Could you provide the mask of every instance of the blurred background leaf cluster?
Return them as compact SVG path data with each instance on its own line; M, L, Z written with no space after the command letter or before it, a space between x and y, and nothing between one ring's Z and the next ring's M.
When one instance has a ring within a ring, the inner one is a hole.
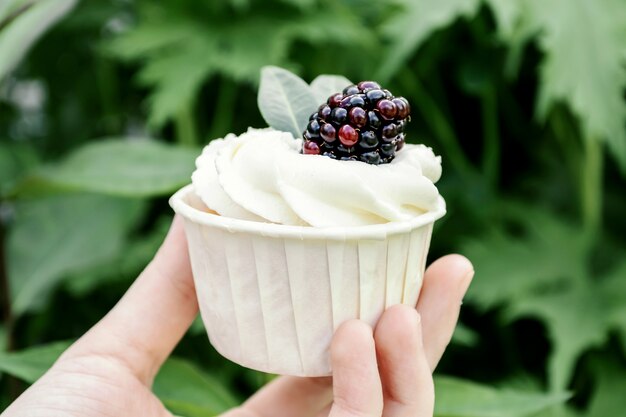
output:
M255 105L259 71L264 64L284 66L309 81L321 73L341 74L353 80L375 79L412 102L413 116L408 141L426 143L443 157L444 175L439 185L450 212L436 227L430 258L458 250L474 261L477 275L464 306L459 328L437 374L437 416L617 416L626 408L626 8L622 0L234 0L224 1L192 0L80 2L76 0L4 0L0 2L0 292L3 317L0 326L0 410L50 366L58 354L109 310L158 248L172 216L166 198L189 179L197 153L211 139L265 125ZM155 381L155 391L173 412L189 417L213 415L247 397L272 377L238 367L221 358L209 345L200 322L196 322Z

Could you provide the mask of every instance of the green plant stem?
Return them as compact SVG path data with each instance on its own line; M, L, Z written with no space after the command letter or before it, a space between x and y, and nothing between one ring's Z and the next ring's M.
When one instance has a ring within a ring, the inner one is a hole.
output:
M462 175L475 175L475 170L466 157L454 130L437 104L424 87L416 74L405 68L399 78L403 88L417 98L415 105L421 113L424 120L435 135L440 141L447 156L456 170Z
M579 183L581 174L580 171L582 153L579 149L575 139L579 136L578 132L573 127L563 111L555 111L549 119L551 128L563 155L565 156L565 162L572 178Z
M484 174L492 188L496 188L499 176L500 160L500 145L497 106L497 96L494 86L489 86L482 94L481 100L482 104L483 143L484 144L482 165Z
M525 41L516 40L512 42L506 53L504 65L504 74L505 78L509 81L514 81L518 74L522 63Z
M584 231L589 243L593 244L599 233L601 226L603 202L603 156L602 147L599 141L594 138L586 138L584 142L583 173L581 177L581 207Z
M187 103L177 112L175 119L175 125L177 141L181 144L192 147L198 145L198 137L193 116L193 103Z
M580 136L568 114L562 111L555 111L550 118L550 125L565 157L568 169L577 181L579 192L580 210L583 227L583 232L589 245L593 245L598 236L601 226L603 203L603 157L602 146L599 140L590 137L582 138L582 148L576 139Z

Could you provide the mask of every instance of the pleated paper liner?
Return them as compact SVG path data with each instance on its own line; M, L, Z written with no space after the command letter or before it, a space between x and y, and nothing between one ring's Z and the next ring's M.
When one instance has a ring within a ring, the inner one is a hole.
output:
M301 376L325 376L331 374L329 347L334 330L346 320L357 318L374 325L387 307L397 304L415 305L419 295L434 221L445 214L445 202L441 198L438 210L417 217L411 221L358 227L319 228L278 225L227 218L208 212L195 195L190 185L175 193L170 202L175 211L184 217L192 267L202 317L212 344L223 356L243 366L270 373Z

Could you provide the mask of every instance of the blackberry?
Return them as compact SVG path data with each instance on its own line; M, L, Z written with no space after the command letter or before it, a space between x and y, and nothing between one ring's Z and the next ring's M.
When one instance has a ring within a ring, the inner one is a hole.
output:
M377 129L381 126L381 121L379 116L377 112L371 111L369 112L368 113L368 117L369 125L372 129L376 130Z
M375 132L370 130L366 130L368 131L362 131L361 134L361 140L359 144L360 148L371 150L379 145L379 142Z
M307 127L307 130L310 134L315 135L319 134L320 129L320 125L319 121L314 119L315 120L310 121L310 122Z
M303 148L303 152L306 154L314 154L316 155L320 153L320 149L319 145L315 142L310 140L305 142Z
M324 123L320 129L320 134L323 139L328 143L331 143L335 141L336 137L336 130L332 124L328 123Z
M338 134L340 142L347 148L353 147L358 141L359 137L359 133L354 127L349 124L344 124L340 129Z
M374 103L385 97L385 93L382 90L378 89L374 89L367 92L366 95L368 102L373 103Z
M350 123L357 128L361 128L365 126L367 122L367 114L365 110L361 107L356 107L351 109L349 114L350 118Z
M304 139L303 154L326 156L338 160L355 160L375 165L392 162L394 155L404 147L406 125L410 120L410 105L404 97L394 97L390 91L383 88L375 81L361 81L360 83L346 87L342 92L331 95L310 118L306 129L303 134Z
M333 108L330 114L330 118L332 123L338 126L340 126L346 122L348 117L348 112L345 108L339 107L335 107L337 108Z

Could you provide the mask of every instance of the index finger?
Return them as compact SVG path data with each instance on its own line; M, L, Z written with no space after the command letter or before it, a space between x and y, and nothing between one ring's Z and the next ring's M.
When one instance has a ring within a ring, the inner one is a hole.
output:
M422 290L416 307L422 319L422 329L424 348L427 359L431 369L434 370L451 339L459 316L462 300L468 288L474 274L473 266L469 260L461 255L454 254L442 257L429 266L425 274Z

